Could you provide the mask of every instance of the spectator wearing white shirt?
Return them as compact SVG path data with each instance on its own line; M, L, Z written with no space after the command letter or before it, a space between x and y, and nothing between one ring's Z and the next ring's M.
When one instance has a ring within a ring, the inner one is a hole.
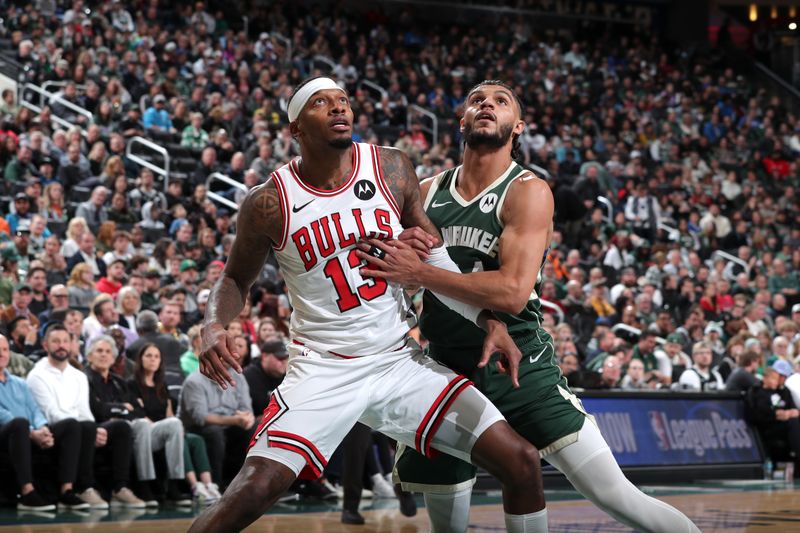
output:
M711 367L712 355L712 350L711 346L708 342L702 341L694 344L692 351L693 367L684 371L679 378L679 388L683 390L702 391L720 391L724 390L724 380L717 370Z
M108 504L94 487L94 464L95 448L105 446L109 440L106 429L97 427L89 405L89 391L88 380L84 374L69 364L69 350L70 336L62 324L54 324L47 329L43 341L43 346L47 353L47 357L40 360L26 378L35 401L44 414L49 425L54 425L63 420L70 419L77 420L81 427L79 451L76 458L78 465L75 488L80 499L94 508L107 508Z

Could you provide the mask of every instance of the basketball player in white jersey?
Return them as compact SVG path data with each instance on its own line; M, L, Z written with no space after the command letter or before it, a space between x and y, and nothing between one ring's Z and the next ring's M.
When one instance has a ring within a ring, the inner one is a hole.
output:
M343 437L359 421L430 457L444 452L481 466L498 478L503 486L505 518L508 532L547 531L538 450L513 432L502 416L465 378L427 358L409 336L408 308L402 287L377 279L361 278L356 250L357 240L370 237L393 238L407 226L419 226L434 235L438 234L422 209L417 178L406 155L394 149L351 143L353 114L346 93L328 78L315 78L299 86L288 104L292 133L301 146L301 158L275 171L268 183L251 190L240 209L236 238L222 278L212 290L204 322L201 372L224 388L233 383L227 367L241 373L240 357L224 327L237 316L271 249L275 251L293 306L289 368L283 382L274 393L251 444L244 465L219 502L199 516L190 531L239 531L262 515L296 478L317 478ZM506 325L487 312L442 296L443 302L487 331L483 365L494 351L504 354L506 368L514 378L521 354L508 335ZM458 271L440 244L428 256L429 263Z

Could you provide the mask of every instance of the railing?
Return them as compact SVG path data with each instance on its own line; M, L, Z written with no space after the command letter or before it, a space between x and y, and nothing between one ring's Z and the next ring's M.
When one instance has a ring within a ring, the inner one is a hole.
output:
M373 92L379 95L381 99L388 96L388 91L384 88L378 84L369 80L363 79L358 83L358 90L365 86Z
M228 185L239 189L247 193L248 189L244 184L218 172L214 172L208 176L206 181L207 191L206 196L211 200L221 204L233 210L238 210L239 206L237 203L217 193L211 191L211 183L215 181L220 181Z
M721 250L718 250L712 253L711 258L712 263L718 257L725 259L729 263L734 263L740 265L749 276L750 272L750 268L748 264L743 260L731 254Z
M55 94L55 91L50 91L49 87L56 87L60 89L66 86L68 82L66 81L60 81L50 80L45 82L41 84L41 90ZM80 84L76 84L76 90L85 92L86 86Z
M321 63L328 67L328 72L332 72L336 67L336 63L328 57L321 55L314 55L311 61L311 65L312 69L314 68L316 63Z
M68 101L53 93L45 91L40 87L31 83L27 83L22 86L20 91L18 100L20 105L29 109L34 112L37 116L44 110L43 98L47 98L49 102L58 102L62 104L67 108L82 116L87 117L87 124L92 122L93 118L90 112ZM51 112L51 119L54 124L64 129L79 128L82 134L86 135L85 129L82 125L73 123ZM27 99L31 92L39 97L39 105Z
M164 148L145 138L138 136L134 136L128 142L126 149L126 157L133 162L150 170L155 174L162 177L164 182L164 189L166 193L169 180L170 158L168 151ZM133 146L138 144L162 156L164 160L164 166L160 167L132 152Z
M558 318L558 322L561 323L565 321L565 316L563 310L557 305L551 302L544 300L540 299L540 303L541 307L548 309L552 311L556 314Z
M790 109L796 110L800 105L800 91L777 73L759 61L755 61L753 66L760 79L761 83L768 83L777 91L783 92L784 99L781 100L786 103Z
M638 328L622 323L619 323L614 325L611 329L612 332L616 333L621 330L636 336L642 335L642 330ZM662 345L667 341L663 338L656 335L656 342Z
M598 196L597 201L605 207L606 211L605 219L608 224L613 223L613 206L610 200L602 196Z
M416 117L416 115L421 115L428 118L431 122L431 126L429 127L423 124L422 127L423 131L430 133L432 137L432 146L438 145L438 119L435 114L417 105L412 104L408 106L407 121L407 131L410 131L412 123Z

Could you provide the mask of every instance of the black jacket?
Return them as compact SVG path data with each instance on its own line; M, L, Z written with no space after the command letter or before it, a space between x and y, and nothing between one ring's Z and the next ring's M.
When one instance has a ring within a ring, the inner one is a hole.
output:
M108 379L104 380L101 375L90 368L86 368L85 372L89 382L90 408L98 424L105 422L112 418L131 420L144 417L144 413L134 393L129 388L127 383L120 377L112 373L108 374ZM124 406L125 402L134 407L132 412Z

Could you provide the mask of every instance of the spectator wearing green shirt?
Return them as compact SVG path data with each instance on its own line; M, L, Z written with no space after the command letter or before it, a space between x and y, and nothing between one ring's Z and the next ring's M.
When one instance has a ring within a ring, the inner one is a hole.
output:
M655 349L657 342L655 333L651 331L643 331L640 336L636 346L634 348L632 358L640 360L644 363L646 381L655 380L662 384L667 385L671 384L671 371L666 373L655 353Z
M182 134L181 145L194 150L201 150L208 144L209 136L207 132L202 129L203 116L202 113L196 112L190 115L190 124L183 129Z
M785 262L781 259L776 258L773 262L773 274L769 277L768 284L769 291L774 294L779 292L789 297L795 297L800 289L800 282L796 273L787 271Z
M180 364L183 374L187 376L199 370L199 359L197 354L199 354L201 350L201 337L200 332L202 327L198 324L191 327L188 332L187 335L189 339L190 347L180 358Z

